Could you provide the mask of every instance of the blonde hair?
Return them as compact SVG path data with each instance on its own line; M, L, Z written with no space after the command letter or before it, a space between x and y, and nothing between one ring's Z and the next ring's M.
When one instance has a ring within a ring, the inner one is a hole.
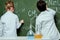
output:
M5 3L5 8L10 10L11 7L15 8L14 7L14 3L10 0Z

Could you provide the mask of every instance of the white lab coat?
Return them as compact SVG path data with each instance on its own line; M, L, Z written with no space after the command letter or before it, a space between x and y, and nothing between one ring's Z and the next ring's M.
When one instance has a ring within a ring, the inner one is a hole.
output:
M19 23L19 21L18 16L13 13L14 12L8 11L1 17L1 21L3 26L3 32L2 37L17 37L17 33L16 29L20 27L21 23Z
M57 39L58 40L59 38L59 32L55 24L54 20L54 16L56 12L53 10L49 8L46 8L48 9L44 11L39 14L39 16L37 16L36 21L36 29L35 27L36 31L37 34L42 34L44 38L46 38L52 40L56 40Z

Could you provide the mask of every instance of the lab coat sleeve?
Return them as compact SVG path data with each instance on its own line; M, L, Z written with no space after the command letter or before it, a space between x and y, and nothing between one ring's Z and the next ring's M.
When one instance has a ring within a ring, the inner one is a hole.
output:
M2 38L5 32L4 33L5 30L4 29L5 25L4 27L5 21L5 19L2 15L1 20L1 24L0 24L2 28L1 30L2 32Z
M35 24L36 27L35 28L36 34L40 34L41 32L42 27L41 22L42 21L39 21L38 17L36 20L36 26Z
M17 23L16 26L17 24L17 29L21 26L21 22L20 24L19 20L17 16L16 23Z
M51 12L52 15L55 15L56 13L56 11L50 8L47 8L47 10Z
M2 34L3 28L1 20L0 21L0 37L2 37Z

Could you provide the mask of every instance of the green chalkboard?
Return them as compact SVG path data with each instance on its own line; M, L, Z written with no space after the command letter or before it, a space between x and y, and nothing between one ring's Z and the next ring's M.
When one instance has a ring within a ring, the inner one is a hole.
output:
M18 16L21 21L22 18L25 22L23 23L25 24L21 26L17 31L18 36L26 36L28 31L29 31L30 21L30 19L33 27L33 32L35 29L35 21L36 17L39 13L38 8L37 10L36 4L38 0L12 0L14 3L15 8L15 12L14 12L17 16L18 14ZM46 2L48 6L49 7L53 9L57 12L55 18L55 20L57 27L59 30L60 32L60 11L59 13L60 9L60 0L45 0L43 1L47 1ZM5 12L5 7L4 9L5 2L8 0L0 0L0 16L2 16Z

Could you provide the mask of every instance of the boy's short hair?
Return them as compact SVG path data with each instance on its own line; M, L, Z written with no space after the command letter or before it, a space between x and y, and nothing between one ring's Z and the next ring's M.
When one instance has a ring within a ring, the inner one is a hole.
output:
M46 5L45 1L41 0L39 0L37 3L37 7L39 11L45 11L46 9Z
M14 9L14 3L10 0L6 2L5 5L6 9L9 9L10 11L10 7L13 7Z

